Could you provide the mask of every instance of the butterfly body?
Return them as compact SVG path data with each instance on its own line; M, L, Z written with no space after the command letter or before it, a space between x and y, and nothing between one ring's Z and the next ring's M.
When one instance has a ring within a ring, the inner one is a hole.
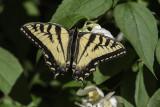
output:
M68 30L56 24L46 23L32 22L34 23L29 23L24 25L21 29L24 34L36 45L40 48L42 49L46 62L46 63L55 74L56 76L59 75L72 71L73 72L73 76L75 79L82 80L90 75L91 72L95 71L95 68L98 63L101 62L114 58L121 55L125 53L125 49L123 45L121 43L114 40L110 38L100 34L88 32L78 32L78 29Z

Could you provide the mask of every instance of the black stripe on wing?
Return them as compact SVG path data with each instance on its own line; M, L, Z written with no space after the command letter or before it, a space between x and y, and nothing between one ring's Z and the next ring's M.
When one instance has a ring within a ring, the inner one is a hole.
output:
M117 58L125 54L126 52L126 50L122 44L115 40L111 38L105 36L104 35L94 34L96 33L92 34L91 34L89 38L88 42L85 47L83 51L84 51L82 55L80 56L84 56L83 55L87 49L92 43L95 44L96 44L94 48L91 50L93 53L94 55L94 51L100 47L102 48L106 48L106 46L111 45L110 48L112 48L118 45L122 47L121 48L109 53L107 53L99 57L97 57L93 59L89 62L83 70L82 68L80 73L79 71L79 77L76 77L80 79L84 78L83 79L89 76L90 74L91 73L96 70L97 63L98 65L101 62L112 60L112 59ZM98 36L95 35L99 35L99 43L94 43L94 40L97 39ZM103 40L104 38L105 37L106 39L105 44ZM82 35L80 36L85 38L85 35ZM82 58L78 59L81 60L81 59Z
M76 62L79 63L79 62L87 49L88 47L89 49L89 47L94 40L95 40L96 36L95 34L91 34L91 35L88 42L84 48L84 49L79 59L80 60Z
M61 36L61 27L57 26L55 27L56 35L58 36L58 40L62 50L64 59L66 59L65 56L65 54L64 49L62 45L62 43L61 39L62 41Z
M96 70L96 66L100 63L102 62L106 62L117 58L120 57L124 56L126 53L126 49L124 48L122 48L118 50L104 55L100 57L98 57L94 59L87 65L86 70L85 72L88 73L85 78L88 76L90 76L88 75Z
M28 39L32 41L32 43L33 43L38 47L41 49L42 49L44 57L46 61L45 61L48 66L49 66L52 72L53 70L55 74L56 72L56 70L59 66L56 62L54 57L46 46L38 39L37 40L36 36L32 33L31 32L25 25L21 27L21 31L25 34ZM42 32L44 32L44 28L42 24L37 22L38 23L34 23L30 25L36 30L37 29L36 24L39 24L40 26L41 33ZM49 26L48 30L49 32L49 29L50 29L52 25L49 24L50 28ZM49 38L52 38L52 36L50 33Z

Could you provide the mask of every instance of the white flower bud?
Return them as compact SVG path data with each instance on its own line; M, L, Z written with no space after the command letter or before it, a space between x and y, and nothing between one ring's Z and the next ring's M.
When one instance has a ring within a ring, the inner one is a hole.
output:
M94 33L98 33L106 36L114 39L113 35L110 33L111 32L101 27L101 26L97 24L92 28L91 32Z
M117 103L118 103L116 98L113 96L109 99L109 100L112 106L113 107L117 107Z

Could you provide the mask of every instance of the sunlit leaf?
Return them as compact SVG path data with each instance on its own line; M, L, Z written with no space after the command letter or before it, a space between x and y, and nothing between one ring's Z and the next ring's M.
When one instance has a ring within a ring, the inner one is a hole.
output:
M147 107L159 107L160 105L160 89L158 89L150 99L148 104Z
M0 90L4 92L6 94L8 94L16 81L22 72L23 71L22 67L16 58L10 53L2 48L0 48Z
M56 12L53 16L51 20L51 22L57 23L62 25L68 28L72 27L75 23L81 19L91 19L96 18L101 15L105 13L112 5L112 0L101 0L97 2L97 0L63 0L62 4L59 7Z
M130 42L136 51L140 58L144 61L145 65L149 68L152 73L154 74L153 70L154 54L154 53L158 38L158 33L156 23L156 21L152 14L152 12L150 11L142 5L136 3L128 2L130 3L126 3L118 5L115 9L114 12L115 19L117 24L120 29L124 34L124 35Z
M137 107L146 107L147 103L148 103L149 97L145 87L143 75L143 63L139 63L138 67L139 69L139 71L136 78L136 83L135 96L135 100Z

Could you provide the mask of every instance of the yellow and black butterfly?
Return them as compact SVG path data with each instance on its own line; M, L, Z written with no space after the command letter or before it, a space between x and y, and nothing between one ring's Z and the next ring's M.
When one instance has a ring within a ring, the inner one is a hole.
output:
M105 36L101 34L88 32L78 32L78 30L77 29L73 30L68 30L61 26L57 24L47 23L34 22L32 23L28 23L21 27L21 31L36 45L40 48L42 49L44 56L46 60L46 64L49 65L50 69L54 72L56 76L59 75L63 74L68 71L72 71L73 73L73 77L78 80L82 80L90 75L91 72L95 71L95 68L98 63L104 61L112 59L125 53L125 49L123 45L119 42L115 40Z

